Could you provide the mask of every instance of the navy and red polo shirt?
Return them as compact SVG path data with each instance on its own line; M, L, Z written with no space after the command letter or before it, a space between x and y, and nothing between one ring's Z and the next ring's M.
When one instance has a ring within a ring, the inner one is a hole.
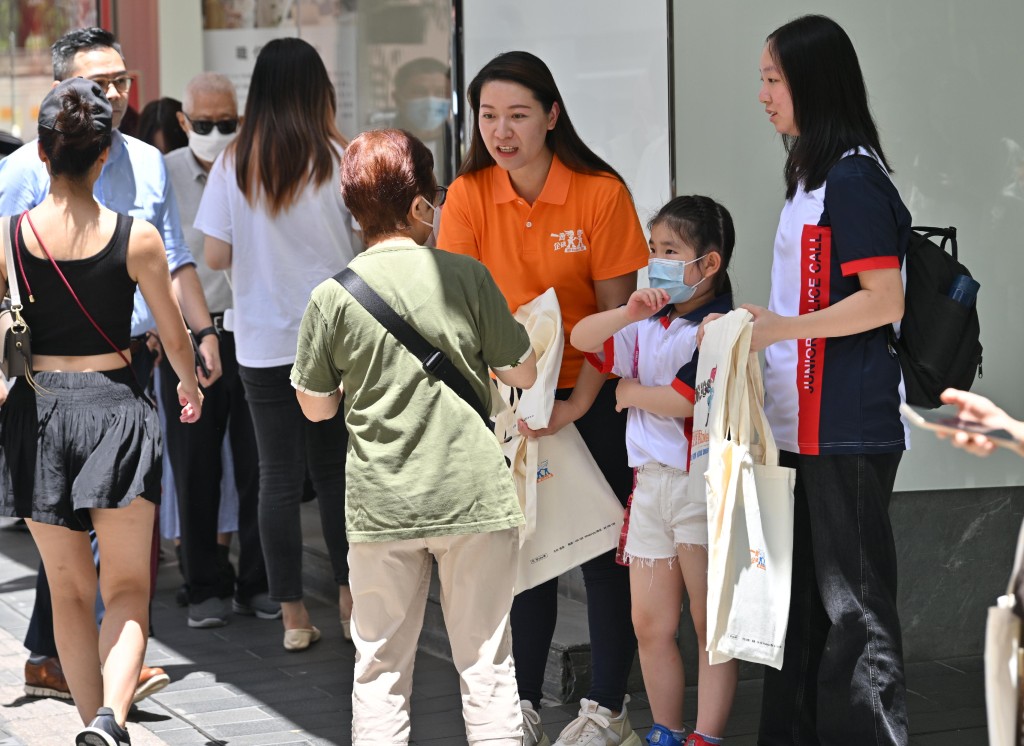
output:
M868 150L860 149L839 160L830 170L823 186L808 192L801 187L784 206L775 240L769 309L785 317L811 313L834 305L861 289L857 272L902 267L910 237L911 217L889 175ZM909 446L909 429L898 411L904 396L900 365L888 346L887 326L848 336L783 341L766 348L765 410L780 449L807 455L876 453L906 450Z

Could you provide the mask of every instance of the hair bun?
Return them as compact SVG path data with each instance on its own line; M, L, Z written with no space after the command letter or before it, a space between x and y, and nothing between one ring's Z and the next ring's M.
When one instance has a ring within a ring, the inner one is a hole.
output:
M56 131L68 137L77 137L92 133L109 134L112 129L112 107L97 82L78 77L63 81L53 88L44 99L40 107L38 119L39 127Z

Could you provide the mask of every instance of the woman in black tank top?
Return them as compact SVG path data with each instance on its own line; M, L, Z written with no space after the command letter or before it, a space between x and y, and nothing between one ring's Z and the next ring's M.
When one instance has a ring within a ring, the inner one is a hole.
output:
M34 338L33 374L0 391L0 515L25 517L49 575L59 659L84 726L75 744L128 744L125 718L132 701L146 647L150 587L149 560L155 510L160 490L161 443L156 412L131 374L129 340L134 291L138 284L157 322L164 349L181 382L178 388L182 422L196 422L202 406L191 343L174 295L163 245L154 226L107 210L96 202L92 191L110 151L113 110L97 82L74 77L55 87L44 100L39 113L39 151L51 177L50 193L38 206L12 219L3 250L11 252L27 323ZM93 607L97 583L89 536L95 530L103 561L98 582L107 611L97 636ZM0 257L0 272L7 287L6 257Z

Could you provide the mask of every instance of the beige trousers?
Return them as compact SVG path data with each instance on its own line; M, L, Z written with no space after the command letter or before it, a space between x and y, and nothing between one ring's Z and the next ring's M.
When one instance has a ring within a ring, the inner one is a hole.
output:
M437 560L441 589L440 598L454 662L459 673L466 733L469 744L486 742L490 746L518 746L522 741L522 722L512 654L509 619L518 556L518 530L511 529L494 532L388 542L352 543L349 550L350 585L354 600L352 630L356 653L353 693L353 746L408 744L410 733L409 707L415 654L424 616L433 558Z

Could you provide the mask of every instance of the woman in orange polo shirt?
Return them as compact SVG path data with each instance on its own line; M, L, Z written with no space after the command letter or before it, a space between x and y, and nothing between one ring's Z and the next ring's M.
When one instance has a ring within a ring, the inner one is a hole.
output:
M615 412L615 383L589 365L567 341L574 324L587 315L624 304L636 287L636 270L647 265L649 250L630 193L618 173L584 144L573 127L551 73L542 60L527 52L508 52L490 60L471 82L467 93L477 119L467 159L448 193L438 239L439 248L476 257L487 266L513 311L553 286L560 302L566 340L555 405L548 429L532 430L521 424L522 433L534 438L549 435L574 422L607 480L624 505L633 485L625 450L625 412ZM614 562L614 551L584 563L593 664L592 684L577 719L566 728L556 743L595 746L640 746L624 710L626 683L636 646L630 615L628 571ZM539 717L542 682L557 615L557 583L555 579L517 595L512 610L513 645L519 693L522 700L526 746L549 744Z

